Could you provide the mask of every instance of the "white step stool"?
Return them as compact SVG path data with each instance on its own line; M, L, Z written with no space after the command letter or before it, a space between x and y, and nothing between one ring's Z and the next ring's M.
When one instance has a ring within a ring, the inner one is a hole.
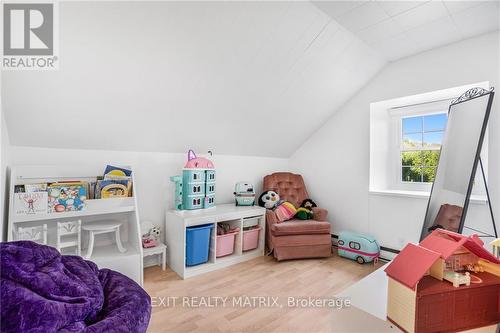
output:
M162 270L166 270L166 250L167 248L165 244L161 243L160 242L157 246L149 248L143 248L143 258L153 255L158 255L158 265L160 266L161 263Z
M113 221L101 221L97 222L83 225L82 228L84 230L89 231L89 242L86 256L84 257L89 260L93 251L95 235L107 233L115 233L115 238L117 247L120 253L126 252L126 250L123 246L121 242L120 233L120 227L123 222Z

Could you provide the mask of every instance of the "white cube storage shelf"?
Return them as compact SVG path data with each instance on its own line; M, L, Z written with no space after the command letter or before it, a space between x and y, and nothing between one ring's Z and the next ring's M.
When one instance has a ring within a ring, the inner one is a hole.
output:
M165 225L167 246L168 246L167 262L168 266L178 274L183 279L212 271L264 255L265 237L265 209L258 206L236 206L233 204L223 204L212 208L200 210L188 211L171 210L167 211ZM199 225L205 225L208 224L214 224L210 236L210 245L208 262L193 266L186 266L186 228ZM233 253L229 255L221 257L216 257L217 239L217 223L227 222L233 227L239 227L240 231L236 237L235 242L235 248ZM258 245L256 249L245 251L242 250L243 237L243 227L248 224L261 226Z
M84 166L80 165L68 166L30 165L11 167L8 233L7 238L10 242L13 238L14 232L19 227L47 225L47 245L56 247L57 239L57 222L81 220L81 225L97 224L104 220L108 221L113 220L122 222L120 229L120 236L125 252L120 252L115 244L114 235L100 235L95 238L94 248L90 260L96 263L99 268L108 268L120 272L142 285L143 279L142 243L136 197L116 198L87 200L85 208L80 211L40 214L22 215L14 213L13 204L14 186L23 184L46 183L61 181L90 181L103 172L105 165L93 166ZM82 231L81 238L82 254L86 253L88 244L88 232ZM132 173L133 188L135 186L134 173Z

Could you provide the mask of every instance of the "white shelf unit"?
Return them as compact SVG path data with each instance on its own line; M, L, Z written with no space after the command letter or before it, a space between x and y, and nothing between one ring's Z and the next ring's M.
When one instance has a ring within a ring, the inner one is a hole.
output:
M105 220L122 221L120 236L127 251L123 253L119 252L113 238L108 235L103 235L96 239L93 253L90 260L96 263L99 268L108 268L122 273L142 285L143 281L142 243L135 185L134 173L132 171L132 178L134 193L134 197L87 200L85 208L81 211L27 215L18 215L14 213L14 186L24 184L47 183L62 181L94 181L98 175L102 175L105 165L94 166L70 165L64 166L36 165L12 166L10 179L9 204L8 241L13 241L13 232L20 226L35 226L47 224L48 230L48 245L55 246L57 222L81 219L83 225ZM82 230L82 254L86 252L88 241L88 234Z
M169 210L166 214L166 239L168 248L167 261L168 266L184 279L232 265L264 255L265 237L265 209L258 206L236 206L233 204L224 204L208 209L187 211ZM209 258L208 262L194 266L186 266L186 227L213 224L210 239L210 243ZM223 257L216 258L217 238L217 223L226 222L241 229L235 240L235 249L234 253ZM242 251L243 237L243 222L248 219L257 219L258 224L261 228L259 237L258 248L247 251Z

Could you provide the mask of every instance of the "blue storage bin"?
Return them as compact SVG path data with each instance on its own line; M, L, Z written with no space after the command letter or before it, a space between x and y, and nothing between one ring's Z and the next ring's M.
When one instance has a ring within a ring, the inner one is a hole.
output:
M192 266L208 262L209 256L211 233L214 224L209 224L207 225L202 225L190 227L186 227L186 266Z

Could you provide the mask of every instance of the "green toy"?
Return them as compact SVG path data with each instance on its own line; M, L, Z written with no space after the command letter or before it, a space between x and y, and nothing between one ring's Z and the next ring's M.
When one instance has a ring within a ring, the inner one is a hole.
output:
M313 207L317 207L316 203L311 199L304 199L297 211L297 212L295 216L297 219L304 220L308 220L313 218L313 213L312 209Z

